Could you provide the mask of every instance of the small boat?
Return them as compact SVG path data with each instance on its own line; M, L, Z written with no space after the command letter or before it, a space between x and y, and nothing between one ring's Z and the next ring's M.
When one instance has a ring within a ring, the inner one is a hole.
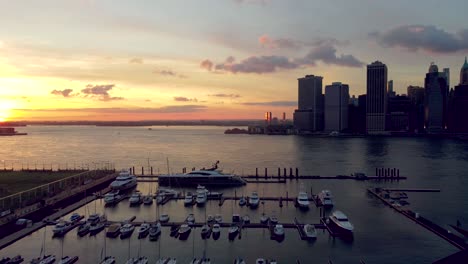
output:
M349 222L348 218L343 212L339 211L334 211L330 217L329 218L329 224L335 228L341 233L345 235L352 235L354 228L354 226Z
M87 222L90 224L96 224L102 221L103 220L105 220L105 216L102 216L98 214L92 214L88 217Z
M179 229L178 231L179 239L182 240L186 240L188 237L191 231L191 227L187 224L182 224Z
M207 223L211 223L215 222L215 217L214 219L213 215L208 215L207 219Z
M77 234L81 237L82 237L88 234L90 230L90 225L89 223L85 223L83 224L78 227Z
M232 224L229 228L228 233L229 239L232 240L236 237L239 231L239 226L235 224Z
M333 197L331 193L331 191L327 190L322 190L319 194L318 196L321 202L324 207L332 207L334 206Z
M274 228L273 232L276 237L283 237L285 234L283 225L279 224L276 224Z
M260 200L257 192L252 192L252 194L249 198L249 204L250 208L254 209L258 207L260 202Z
M6 257L8 258L4 258L0 260L0 264L4 264L2 263L9 264L19 264L23 262L24 260L24 258L20 255L18 255L12 258Z
M267 264L266 260L262 258L257 258L255 263L258 264Z
M90 230L89 231L91 236L97 235L99 233L105 229L106 225L106 223L102 221L95 224L91 224L90 226Z
M240 223L242 218L241 217L239 214L233 214L232 217L232 222L235 223Z
M116 261L115 257L111 256L107 256L99 263L102 264L115 264L116 262Z
M197 195L196 196L196 200L197 206L204 206L207 201L208 190L203 186L199 185L197 187L197 192L196 190Z
M116 191L115 191L105 194L104 199L105 205L108 206L114 205L121 201L123 198L124 197L120 195L118 190Z
M54 255L45 255L45 256L31 260L30 264L50 264L54 263L56 259Z
M245 263L244 259L238 257L238 259L237 257L234 261L234 264L246 264L246 261Z
M250 224L250 219L249 215L244 215L242 218L243 223L246 224Z
M214 224L212 228L212 233L214 241L215 240L219 239L220 235L221 229L219 224Z
M168 214L161 214L159 218L159 221L162 223L166 223L168 222L170 218Z
M194 198L191 192L187 192L187 193L184 200L184 204L185 206L189 206L193 205L194 199Z
M186 221L186 222L191 224L195 223L195 218L193 213L191 213L187 216Z
M211 234L211 229L209 225L208 224L204 224L202 227L201 231L201 235L202 239L204 239L209 238L209 237Z
M303 230L307 239L316 239L317 237L317 232L315 226L311 224L306 224L303 226Z
M53 231L53 235L54 237L61 236L65 235L72 227L70 224L70 223L64 221L60 221L54 226Z
M112 225L111 224L107 230L106 235L108 237L114 238L117 237L120 233L121 224L113 224Z
M298 197L297 196L296 202L299 208L304 209L309 209L309 200L308 196L306 192L299 192Z
M176 258L161 258L157 260L156 263L157 264L177 264L177 262Z
M151 224L151 226L149 230L149 237L150 241L154 241L157 240L157 239L161 233L161 225L158 221L158 223L155 223Z
M138 236L139 240L141 238L145 238L149 233L150 228L150 224L146 223L142 223L140 227L138 229L137 234L138 232Z
M212 261L208 258L203 258L199 259L195 258L188 264L210 264L211 262Z
M147 264L148 262L148 258L146 257L139 257L137 258L131 258L128 260L127 260L126 264Z
M275 259L271 259L270 261L269 259L269 264L278 264L278 263Z
M73 213L70 217L70 222L73 223L74 223L82 219L83 217L84 216L77 214L79 213Z
M270 224L274 225L278 224L278 220L276 216L272 216L269 220Z
M260 219L260 223L263 224L267 224L269 221L269 217L267 215L263 214L262 215Z
M131 206L135 206L140 205L143 201L142 196L140 192L136 192L132 194L129 200L130 207Z
M246 205L247 203L247 201L245 197L241 197L239 201L239 206L241 206L241 207Z
M74 263L79 260L78 256L68 257L70 256L66 256L64 257L60 260L58 264L70 264Z
M180 226L176 225L172 225L170 229L170 236L172 237L178 235L178 232L180 228Z
M143 204L146 205L151 205L153 202L153 197L149 195L147 197L146 195L143 199Z
M214 218L214 221L219 224L222 223L222 216L220 214L216 214Z
M135 228L132 223L126 223L128 224L124 224L120 229L120 238L123 239L130 237L133 233Z

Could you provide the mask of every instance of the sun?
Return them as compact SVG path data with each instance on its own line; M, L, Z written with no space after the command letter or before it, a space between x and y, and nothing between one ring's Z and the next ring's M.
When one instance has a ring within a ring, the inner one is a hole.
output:
M8 121L11 117L11 113L12 109L15 109L15 103L12 101L0 101L0 122L3 122Z

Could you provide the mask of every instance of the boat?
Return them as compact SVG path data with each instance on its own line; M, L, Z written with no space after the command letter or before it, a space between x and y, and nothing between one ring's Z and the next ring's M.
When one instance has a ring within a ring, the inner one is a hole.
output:
M233 224L229 227L228 231L228 235L230 240L233 240L237 235L239 231L239 226L235 224Z
M69 257L71 256L66 256L64 257L60 260L58 264L71 264L76 262L77 260L78 262L79 257L77 256Z
M257 258L255 263L258 264L267 264L266 260L262 258Z
M102 221L95 224L91 224L90 226L90 230L89 231L91 236L96 235L105 229L106 225L106 222Z
M132 223L127 223L120 227L120 238L122 239L130 237L133 233L135 228Z
M186 221L187 223L191 224L195 223L195 218L193 213L191 213L187 216Z
M269 220L270 224L275 225L278 223L278 220L276 216L271 216Z
M159 218L159 221L162 223L166 223L168 222L170 218L168 214L161 214Z
M137 234L138 232L138 236L139 240L141 238L145 238L149 233L150 228L150 224L146 223L142 223L138 229Z
M81 215L80 215L77 213L73 213L70 217L70 222L73 223L74 223L82 219L83 218L85 217Z
M179 239L182 240L186 240L188 237L191 231L191 227L187 224L182 224L179 229L178 231Z
M5 258L0 259L0 264L19 264L23 262L24 260L24 258L20 255L18 255L12 258L7 257Z
M116 261L115 257L111 256L107 256L99 263L102 264L115 264L116 262Z
M88 217L87 222L90 224L96 224L104 220L105 221L106 219L104 215L100 216L102 215L96 214L92 214Z
M151 224L149 231L149 237L150 241L154 241L157 240L157 239L161 233L161 225L158 221L158 223L155 223Z
M118 177L110 184L110 188L113 190L117 190L121 191L126 190L133 188L138 185L137 184L137 178L133 175L127 170L124 170L120 172Z
M233 214L232 217L232 222L235 223L240 223L242 218L241 218L239 214Z
M242 222L245 224L250 224L250 219L249 215L244 215L242 218Z
M198 184L196 194L197 192L196 200L197 206L204 206L207 201L208 190L203 186Z
M202 257L204 258L198 259L196 258L192 259L190 263L188 264L210 264L211 262L212 261L208 258Z
M269 264L278 264L278 263L275 259L271 259L270 261L269 259Z
M53 231L53 236L56 237L65 235L70 229L71 231L72 225L69 223L64 221L60 221L54 226Z
M221 229L219 224L214 224L212 228L212 233L214 241L215 240L217 240L220 236Z
M348 218L343 212L339 211L334 211L330 217L329 216L329 221L328 223L338 230L340 233L345 234L352 234L352 233L354 229L353 225L349 222Z
M82 237L88 234L90 229L90 224L88 223L84 223L84 224L79 226L77 232L77 234L81 237Z
M153 197L149 195L145 196L143 198L143 204L146 205L151 205L153 202Z
M142 196L140 192L136 192L132 194L129 200L130 207L131 206L135 206L140 205L143 201Z
M187 193L184 200L184 204L185 206L189 206L193 205L194 199L193 194L191 192L187 192Z
M163 186L167 186L172 183L176 183L181 186L195 186L199 185L208 186L238 186L245 185L246 181L239 176L232 174L225 174L221 172L218 168L219 161L214 164L212 168L206 169L195 170L187 173L177 174L164 174L159 176L158 179L159 184Z
M108 206L114 205L121 201L123 198L124 197L119 194L119 191L114 191L116 192L110 192L106 194L105 193L104 199L105 205Z
M270 220L268 216L264 214L262 214L262 216L260 218L260 223L263 224L267 224L269 221Z
M315 226L311 224L306 224L303 226L303 230L305 235L307 239L316 239L317 237L317 232Z
M273 230L274 235L279 238L280 237L284 237L285 233L283 225L279 224L276 224Z
M30 264L50 264L54 263L56 259L54 255L45 255L45 256L31 260Z
M238 259L237 257L234 261L234 264L246 264L246 261L245 263L244 259L238 257Z
M176 190L173 189L163 188L160 187L156 192L156 196L165 197L178 197L180 192Z
M239 201L239 206L241 206L241 207L246 205L247 203L247 201L245 197L241 197Z
M126 264L147 264L148 262L148 258L146 257L139 257L137 258L131 258L128 260L127 260Z
M299 208L304 209L309 209L309 198L306 192L301 192L303 191L299 192L298 196L296 200L296 202Z
M209 237L211 234L211 229L209 225L208 224L204 224L202 227L201 231L201 235L202 239L204 239L209 238Z
M214 219L213 215L208 215L207 219L207 223L211 223L215 222L215 217Z
M322 190L319 194L318 196L321 202L324 207L333 207L334 205L333 201L333 197L330 191L328 190Z
M250 208L254 209L258 207L260 202L260 200L257 192L252 192L252 194L249 198L249 204Z
M171 225L170 231L170 235L171 237L179 235L178 234L178 230L179 232L180 226L178 225Z
M222 223L222 216L220 214L216 214L214 218L214 221L219 224Z
M156 264L176 264L177 262L178 261L174 258L159 258L156 262Z
M121 225L119 224L111 224L107 230L106 235L108 237L114 238L117 237L120 233L120 229Z

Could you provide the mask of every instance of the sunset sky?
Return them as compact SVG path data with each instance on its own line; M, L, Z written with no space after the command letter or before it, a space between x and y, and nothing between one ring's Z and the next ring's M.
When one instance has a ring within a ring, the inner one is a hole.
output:
M387 65L397 93L405 93L408 85L423 85L424 75L432 61L442 68L449 67L451 71L451 87L458 83L460 69L468 52L468 0L437 1L433 0L353 0L169 0L165 1L149 0L122 1L118 0L32 0L0 0L0 120L150 120L177 119L262 119L264 111L271 111L275 117L285 111L290 119L297 104L297 78L309 74L324 76L324 85L337 81L349 83L352 96L365 93L365 65L379 59Z

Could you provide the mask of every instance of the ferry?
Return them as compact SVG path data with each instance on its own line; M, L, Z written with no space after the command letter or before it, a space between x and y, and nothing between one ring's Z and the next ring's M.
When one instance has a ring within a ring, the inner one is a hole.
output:
M118 191L127 190L133 188L138 185L137 184L137 178L128 171L124 170L120 172L118 177L110 184L110 188L113 190L120 190Z
M232 174L225 174L218 170L218 162L214 164L212 168L206 169L195 170L187 173L177 174L163 174L158 177L159 184L165 186L173 185L184 186L195 186L199 185L208 186L238 186L245 185L246 181L239 176Z

